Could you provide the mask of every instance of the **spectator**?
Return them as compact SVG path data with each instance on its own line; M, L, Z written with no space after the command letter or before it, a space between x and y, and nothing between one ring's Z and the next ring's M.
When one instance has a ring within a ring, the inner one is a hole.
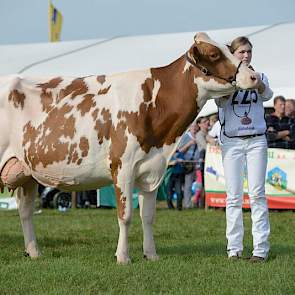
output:
M193 207L191 202L192 194L192 185L195 178L196 172L196 163L198 159L198 153L196 139L196 135L199 130L198 124L194 123L196 122L192 123L188 132L184 134L182 138L178 150L184 154L184 160L189 162L184 162L184 166L189 167L188 169L185 169L185 173L183 193L184 198L183 201L183 206L185 209Z
M196 137L196 141L198 146L198 151L200 152L203 150L207 151L206 150L207 142L206 137L208 133L210 127L209 120L207 117L200 117L197 119L197 123L200 129L197 133Z
M173 170L168 182L167 193L167 204L169 209L173 209L175 208L173 204L173 197L174 193L176 193L177 199L177 208L178 210L182 210L182 204L183 196L182 187L184 183L184 169L182 163L180 163L184 160L184 156L178 149L173 156L170 161L169 166L173 166Z
M267 129L266 133L267 137L268 147L276 148L295 149L295 138L294 119L288 118L285 114L285 105L286 99L282 96L276 96L274 99L274 112L266 117Z
M211 144L212 145L220 145L220 137L221 125L219 120L215 122L215 123L212 127L208 133L208 135L206 137L207 142Z
M210 127L209 129L211 130L216 122L218 121L218 114L213 114L209 116L209 123Z
M286 99L285 106L285 116L286 116L294 120L295 120L295 100L293 99Z
M197 123L200 129L197 134L196 137L197 147L198 145L199 156L197 168L197 173L201 174L203 189L204 187L204 173L206 148L207 144L206 136L208 135L209 127L210 127L209 123L209 119L206 117L200 117L197 119ZM199 201L199 207L203 207L204 203L204 192L202 191L199 198L198 203Z

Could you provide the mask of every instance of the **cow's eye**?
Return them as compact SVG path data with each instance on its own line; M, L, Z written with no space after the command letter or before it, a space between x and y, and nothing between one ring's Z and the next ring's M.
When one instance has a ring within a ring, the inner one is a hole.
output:
M217 60L219 57L220 56L216 53L212 53L214 54L210 54L210 59L213 60Z

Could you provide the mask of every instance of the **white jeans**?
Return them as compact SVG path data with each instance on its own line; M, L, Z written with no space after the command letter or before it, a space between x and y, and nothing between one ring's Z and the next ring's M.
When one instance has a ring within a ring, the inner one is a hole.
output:
M250 201L252 225L253 247L253 255L266 258L269 251L269 244L268 239L270 230L267 201L265 195L265 180L267 161L267 144L265 135L246 139L225 139L222 145L222 154L227 194L226 209L226 235L228 242L227 248L228 256L241 255L243 248L243 239L244 233L242 209L243 193L243 179L246 166L248 184L248 190Z

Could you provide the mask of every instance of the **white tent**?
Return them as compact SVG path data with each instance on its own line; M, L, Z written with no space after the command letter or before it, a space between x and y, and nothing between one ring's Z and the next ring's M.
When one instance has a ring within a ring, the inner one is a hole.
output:
M0 45L0 75L20 73L27 75L60 75L81 76L93 74L105 74L149 67L163 66L178 58L191 46L195 32L184 33L152 35L127 37L119 36L108 39L90 40L65 42L15 45ZM295 51L295 23L282 23L280 24L207 31L211 38L221 43L227 43L234 38L241 35L249 36L254 46L253 55L253 65L256 70L265 72L269 78L271 87L276 95L283 95L288 98L295 98L295 59L293 55ZM207 115L216 111L216 107L213 101L209 101L200 114ZM272 106L272 101L268 101L265 106Z

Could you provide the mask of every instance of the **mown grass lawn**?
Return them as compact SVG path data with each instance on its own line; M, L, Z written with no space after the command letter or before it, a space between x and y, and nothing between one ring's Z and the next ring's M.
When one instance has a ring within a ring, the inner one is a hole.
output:
M166 209L158 209L154 230L157 249L161 259L157 262L145 261L142 257L142 233L138 209L134 209L134 218L130 232L130 254L133 264L125 266L117 266L114 257L118 233L115 209L79 209L62 213L55 210L45 210L34 218L39 244L43 255L40 259L32 260L23 256L23 240L17 211L0 211L0 294L295 294L295 212L271 212L271 252L268 263L253 265L246 260L231 262L227 260L225 252L225 213L219 210L202 210L170 211ZM251 254L250 213L245 211L245 257Z

